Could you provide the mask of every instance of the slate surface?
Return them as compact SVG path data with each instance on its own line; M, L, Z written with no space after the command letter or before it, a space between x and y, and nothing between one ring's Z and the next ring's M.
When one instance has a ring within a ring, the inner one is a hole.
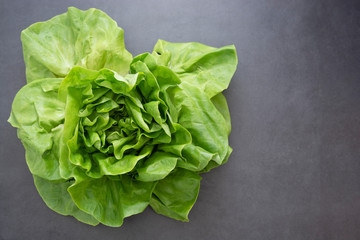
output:
M358 1L279 1L272 0L208 1L204 0L190 1L114 1L80 0L76 1L16 0L8 1L0 0L0 105L1 109L0 130L0 239L171 239L327 239L360 239L360 6ZM238 52L239 62L238 69L226 93L232 117L233 129L230 139L234 151L228 163L204 175L198 200L190 214L190 223L183 223L160 216L148 209L143 213L126 219L122 228L111 228L104 226L92 227L81 223L70 217L64 217L50 210L42 201L35 188L24 158L24 150L16 135L16 131L6 121L9 115L12 101L16 93L25 83L25 74L20 37L21 30L38 21L43 21L63 12L71 5L84 9L95 7L107 12L125 31L126 48L134 55L151 50L158 38L176 42L195 41L217 47L235 43Z

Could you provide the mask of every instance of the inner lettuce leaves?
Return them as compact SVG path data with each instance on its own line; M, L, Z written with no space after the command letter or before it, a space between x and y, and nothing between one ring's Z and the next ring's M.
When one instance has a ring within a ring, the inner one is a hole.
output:
M9 121L15 127L26 151L26 161L33 176L35 185L42 198L49 208L63 215L70 215L82 222L92 225L102 224L114 227L122 226L124 218L142 212L149 204L157 213L182 221L188 221L188 215L198 196L201 178L199 174L226 163L232 150L228 142L231 126L230 116L226 100L222 93L228 86L238 64L234 45L216 48L197 43L172 43L161 40L157 42L152 53L144 53L133 58L124 46L123 31L112 19L100 10L92 9L85 11L70 7L68 11L45 22L35 23L21 33L25 60L27 83L15 96Z

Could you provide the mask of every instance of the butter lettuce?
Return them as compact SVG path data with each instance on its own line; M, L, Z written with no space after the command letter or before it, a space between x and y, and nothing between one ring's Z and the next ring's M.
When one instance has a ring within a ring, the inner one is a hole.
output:
M33 176L36 188L46 204L53 210L61 214L73 216L80 221L92 225L100 223L113 227L122 226L124 218L141 212L149 205L158 213L179 220L188 221L188 215L198 196L201 178L199 174L225 163L228 159L232 150L228 142L231 126L229 110L222 91L227 88L236 69L237 59L234 45L216 49L199 43L171 43L159 39L152 53L144 53L133 58L124 46L123 31L113 20L100 10L92 9L84 11L71 7L68 12L55 17L48 21L34 24L23 31L21 36L23 45L27 83L15 96L9 121L17 130L26 151L26 161Z

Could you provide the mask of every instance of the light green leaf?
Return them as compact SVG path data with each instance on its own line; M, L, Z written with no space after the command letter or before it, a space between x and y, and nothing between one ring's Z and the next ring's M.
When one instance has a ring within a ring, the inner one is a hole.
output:
M32 174L51 180L57 180L61 178L59 171L59 148L64 118L65 104L57 99L58 89L62 79L42 79L31 83L23 87L17 94L13 102L11 115L8 121L14 126L18 128L18 136L25 148L26 152L26 160Z
M221 163L219 163L215 161L209 161L206 167L200 171L200 173L207 172L214 168L226 163L228 161L229 157L232 152L233 151L231 147L229 145L227 153L225 157Z
M69 192L76 205L85 212L94 216L97 220L106 225L114 227L121 226L124 218L141 212L148 206L155 183L153 182L148 183L135 181L129 176L125 175L121 175L116 179L111 179L107 177L103 177L99 179L91 179L91 178L77 182L68 189Z
M74 203L70 195L67 191L68 187L73 184L74 180L68 181L59 181L55 182L49 181L40 177L33 175L35 185L40 195L48 207L53 210L63 215L69 215L73 216L80 221L94 226L100 223L95 218L88 214L80 210Z
M190 169L194 167L199 171L207 165L208 161L213 160L220 164L224 159L227 153L228 147L228 126L222 114L217 109L205 93L196 87L186 82L182 82L183 90L181 91L169 89L168 95L172 95L173 103L177 110L178 116L176 120L179 124L190 132L192 139L192 146L185 146L183 153L187 160L188 165L195 161L196 162L195 166L184 167ZM200 159L203 162L199 162Z
M172 43L159 39L154 48L153 54L157 59L158 64L167 66L175 72L183 82L186 82L191 84L203 91L211 98L227 88L236 69L237 63L237 59L235 47L234 45L217 48L210 47L199 43L189 42L191 43Z
M140 181L148 182L160 180L167 176L175 167L179 157L170 153L162 152L155 152L155 153L151 155L151 157L146 160L144 165L138 168L137 169L138 174L139 174L136 179Z
M21 37L23 48L27 81L30 82L42 78L65 77L73 66L81 66L89 69L98 70L104 68L111 69L121 74L127 74L132 57L125 48L123 34L123 30L117 26L116 22L103 12L97 9L92 8L86 11L82 11L71 6L66 13L57 16L47 21L33 24L22 32Z
M226 123L227 131L228 135L230 135L231 129L231 121L230 114L226 100L225 96L221 93L218 94L211 98L212 103L213 103L217 110L221 113L224 118Z
M188 215L197 198L199 192L200 184L201 177L197 174L187 170L183 169L178 169L164 179L159 181L154 190L153 193L150 204L154 211L160 214L179 220L184 221L188 221Z

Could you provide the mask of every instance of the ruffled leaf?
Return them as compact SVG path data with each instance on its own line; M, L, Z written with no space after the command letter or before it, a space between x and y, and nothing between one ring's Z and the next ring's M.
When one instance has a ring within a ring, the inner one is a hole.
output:
M227 88L236 69L237 61L235 46L233 45L217 48L210 47L199 43L189 42L191 43L172 43L159 39L154 48L153 55L157 57L157 62L161 65L170 67L179 77L183 81L191 84L205 92L210 99Z
M150 204L154 211L158 213L178 220L185 221L189 221L188 215L197 198L199 192L200 184L201 177L197 174L190 171L186 170L180 168L175 171L164 179L158 182L153 192Z
M62 178L59 171L59 150L64 119L65 104L57 99L58 89L62 79L42 79L31 83L23 87L17 94L13 102L11 115L8 121L15 127L18 128L18 136L25 148L26 152L26 160L29 168L32 174L51 180L58 180Z
M27 81L31 82L37 79L44 78L65 77L74 66L81 66L89 69L98 70L104 68L111 69L121 74L127 74L132 57L125 48L123 34L123 30L107 15L102 11L92 8L86 11L82 11L71 6L66 13L57 16L47 21L33 24L22 32L21 37L23 48Z
M124 218L141 212L148 206L155 183L153 182L148 183L135 181L126 175L122 175L115 179L111 179L107 177L103 177L99 179L91 179L91 178L77 182L68 189L75 204L83 211L94 216L97 220L106 225L114 227L121 226Z
M75 204L70 195L67 191L68 187L75 181L63 181L53 182L34 175L34 182L37 189L40 195L48 207L53 210L63 215L70 215L74 217L80 221L94 226L100 222L93 217L93 216L86 213L80 210Z

